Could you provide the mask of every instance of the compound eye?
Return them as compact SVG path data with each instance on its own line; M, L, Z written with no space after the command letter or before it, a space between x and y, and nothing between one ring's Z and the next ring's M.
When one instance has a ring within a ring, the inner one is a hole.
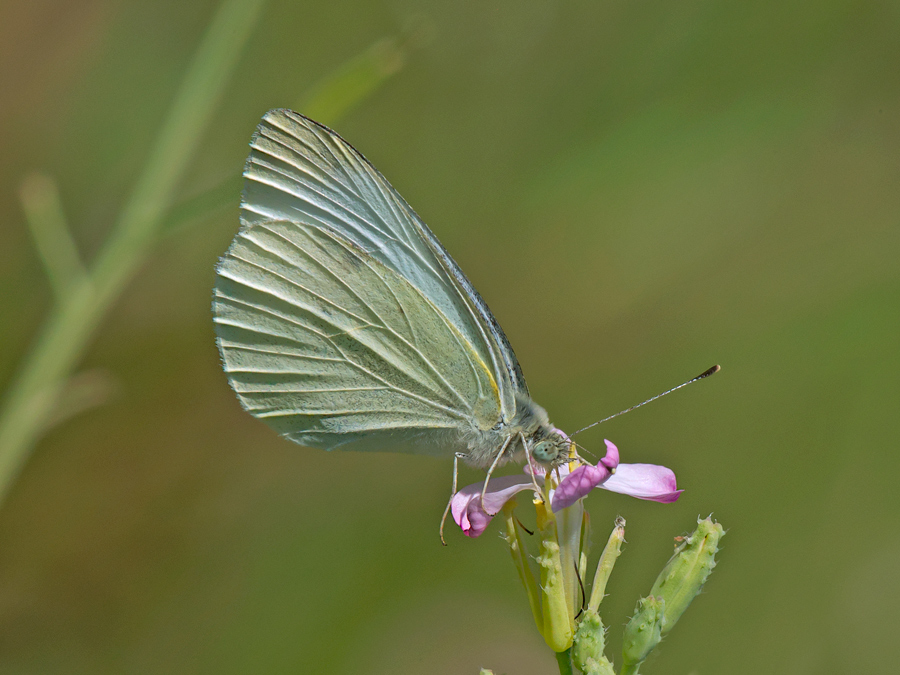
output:
M552 463L557 459L558 451L554 444L544 442L540 442L533 447L532 456L539 462L546 464Z

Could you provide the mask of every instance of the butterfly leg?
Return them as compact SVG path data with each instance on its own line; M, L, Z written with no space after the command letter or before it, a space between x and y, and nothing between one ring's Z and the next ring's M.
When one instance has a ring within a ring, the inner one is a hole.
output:
M489 482L491 476L494 470L498 465L506 450L514 436L509 436L503 444L489 468L484 482L480 497L480 506L488 515L493 516L497 514L488 512L484 504L484 500Z
M453 498L457 491L458 465L459 458L466 456L462 453L455 453L454 456L453 473L451 495L442 516L439 533L442 545L446 546L447 544L444 538L443 533L444 526L446 519L451 507Z
M542 494L542 492L536 481L536 469L532 455L525 438L524 434L520 432L519 437L525 449L526 456L529 466L533 485L536 494Z

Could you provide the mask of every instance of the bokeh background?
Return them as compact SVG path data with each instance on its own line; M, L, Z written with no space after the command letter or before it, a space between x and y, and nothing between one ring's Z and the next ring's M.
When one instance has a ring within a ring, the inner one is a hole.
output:
M100 404L47 430L0 510L0 670L4 673L475 673L482 665L510 675L555 673L555 662L531 622L527 603L496 525L477 541L454 532L446 549L435 535L449 486L451 462L419 457L328 453L293 446L241 411L219 367L210 313L213 267L237 229L238 177L251 133L266 109L286 106L320 113L383 172L435 231L489 303L516 348L534 395L563 429L576 429L722 363L722 374L584 434L589 448L614 439L626 460L674 467L685 494L669 507L600 492L587 502L600 541L618 513L628 519L627 542L602 609L616 658L623 624L671 552L672 539L711 512L729 529L718 567L706 589L644 669L649 673L895 673L900 656L897 609L900 598L900 452L900 5L891 1L767 2L470 1L266 2L178 192L176 205L223 192L165 234L99 325L78 370ZM19 186L35 170L54 178L77 245L88 263L100 249L142 167L175 91L217 5L211 1L9 0L0 11L0 385L8 389L55 302L24 219Z

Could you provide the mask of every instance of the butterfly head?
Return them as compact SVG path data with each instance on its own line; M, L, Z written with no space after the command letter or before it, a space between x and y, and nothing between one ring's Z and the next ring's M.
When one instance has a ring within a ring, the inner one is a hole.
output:
M548 425L547 427L540 427L534 436L531 451L532 457L541 464L548 465L556 465L568 460L572 443L568 436L558 429Z

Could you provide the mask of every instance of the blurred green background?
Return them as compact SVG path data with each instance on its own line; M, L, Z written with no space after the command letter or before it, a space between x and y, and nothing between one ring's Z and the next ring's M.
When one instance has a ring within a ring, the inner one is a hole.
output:
M686 493L669 507L602 492L588 500L599 542L619 513L628 519L627 543L602 608L616 658L623 624L671 552L672 539L711 511L729 530L713 580L645 668L647 673L895 673L900 657L897 610L900 599L900 509L895 485L900 468L900 6L896 2L420 1L266 3L176 196L179 204L224 184L227 206L190 220L162 239L100 325L78 370L95 383L105 403L49 430L0 509L0 673L475 673L482 665L510 675L555 673L555 661L532 624L527 603L496 524L478 541L453 532L447 549L435 535L449 486L451 462L418 457L328 453L293 446L241 411L219 367L210 312L214 265L237 230L238 176L254 126L269 107L301 107L337 75L348 99L372 89L339 119L318 97L321 112L387 176L437 234L489 303L515 347L534 395L562 429L576 429L722 363L722 374L583 435L591 449L610 437L628 460L672 466ZM77 244L87 262L98 252L140 170L216 3L11 0L0 6L0 383L8 388L54 301L23 216L18 187L32 170L54 177ZM340 80L364 54L387 56L384 82Z

